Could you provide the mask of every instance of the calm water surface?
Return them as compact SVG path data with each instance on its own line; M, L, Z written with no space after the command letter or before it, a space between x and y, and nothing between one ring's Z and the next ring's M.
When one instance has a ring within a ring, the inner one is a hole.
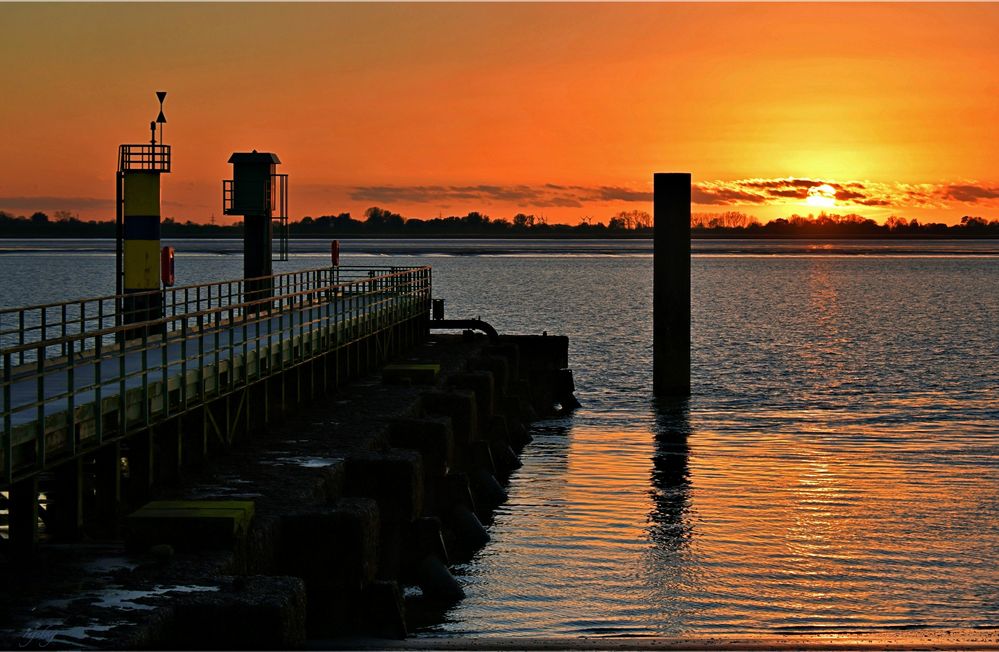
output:
M481 316L503 332L555 332L571 335L570 355L582 408L569 418L540 423L490 529L492 541L471 561L455 570L469 597L421 635L544 636L722 634L999 626L999 246L995 243L836 243L696 242L693 263L693 394L688 402L654 405L651 395L651 258L647 243L394 243L345 243L347 264L433 264L435 295L446 299L448 317ZM11 305L98 294L113 287L113 258L105 245L54 243L50 249L0 242L0 304ZM177 274L184 283L242 274L238 247L210 243L178 243ZM282 270L325 265L325 243L303 243Z

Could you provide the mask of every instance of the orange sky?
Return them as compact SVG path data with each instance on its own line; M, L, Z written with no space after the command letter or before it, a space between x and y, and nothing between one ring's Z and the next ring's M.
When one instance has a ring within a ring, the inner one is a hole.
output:
M221 214L221 179L230 177L229 153L253 148L277 152L291 178L291 218L382 206L412 217L475 211L508 218L517 211L543 214L554 222L574 222L586 215L602 222L619 210L648 209L653 171L692 171L696 212L745 211L762 218L823 210L805 199L811 186L829 183L836 196L835 212L858 212L881 220L891 214L952 223L965 214L999 218L999 4L71 4L1 3L0 209L17 214L67 209L87 219L112 217L117 144L144 141L157 108L153 90L168 90L166 141L174 147L174 172L163 180L163 216L202 221Z

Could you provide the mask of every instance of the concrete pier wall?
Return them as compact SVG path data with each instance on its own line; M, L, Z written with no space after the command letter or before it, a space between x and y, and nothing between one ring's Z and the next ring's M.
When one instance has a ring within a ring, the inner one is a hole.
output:
M567 338L505 336L497 343L470 334L431 336L427 341L389 347L363 342L334 362L333 382L318 368L295 370L293 379L248 395L234 437L225 441L226 427L200 428L189 419L157 433L153 441L129 442L124 450L131 472L123 481L128 513L150 498L187 506L189 501L251 503L253 516L246 529L208 538L166 519L158 530L135 518L118 521L124 540L104 537L113 553L134 560L126 569L89 579L96 585L149 593L148 609L125 615L79 601L76 618L118 623L86 639L89 646L116 648L295 648L308 638L352 634L399 638L464 595L447 566L470 557L488 541L487 524L494 508L507 498L503 484L518 464L530 420L571 404L571 372L566 385ZM26 621L15 616L8 629L0 631L0 643L23 643ZM232 425L232 405L201 418ZM219 632L204 634L208 621Z

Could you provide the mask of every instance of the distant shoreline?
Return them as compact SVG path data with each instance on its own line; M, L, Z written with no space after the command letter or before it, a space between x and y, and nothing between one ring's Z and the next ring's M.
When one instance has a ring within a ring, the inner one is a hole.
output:
M290 240L344 241L357 240L560 240L587 241L624 240L653 240L652 233L610 233L598 235L565 233L543 234L394 234L390 233L364 234L291 234ZM995 234L960 234L950 233L910 234L906 233L892 234L776 234L716 233L694 230L691 234L691 240L999 240ZM103 234L73 235L0 234L0 240L114 240L113 236ZM161 235L161 240L242 240L242 234L169 234Z

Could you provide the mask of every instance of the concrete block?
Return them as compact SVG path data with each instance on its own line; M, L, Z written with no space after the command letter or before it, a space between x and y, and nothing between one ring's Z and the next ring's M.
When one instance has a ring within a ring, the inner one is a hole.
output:
M366 584L374 579L378 565L379 515L376 502L370 498L341 499L335 506L285 515L282 519L283 534L280 571L304 579L311 595L317 591L338 591L358 594Z
M521 467L522 464L516 454L507 443L494 440L489 442L491 452L494 464L497 470L497 476L501 478L508 478L511 472Z
M454 445L450 416L416 419L396 419L390 425L389 440L393 447L415 450L421 453L425 470L430 478L444 476L453 461Z
M511 447L514 451L522 451L527 444L534 440L525 426L518 422L508 423L509 433L509 439Z
M436 556L445 564L449 563L446 547L443 540L441 529L441 521L435 517L423 517L410 524L409 547L412 552L409 562L415 562L428 555Z
M489 441L495 441L505 443L509 443L509 429L507 416L503 414L495 414L490 417L486 431L485 436Z
M481 468L470 473L471 486L473 495L478 508L477 515L484 520L494 508L507 501L508 495L493 475L485 469Z
M469 559L479 549L489 542L490 536L475 513L464 504L455 504L448 513L444 521L446 526L452 535L449 539L449 551L452 555L452 559Z
M476 400L476 405L480 422L492 415L495 410L495 380L493 374L488 371L470 371L449 376L445 383L450 387L472 390L475 394Z
M349 496L375 498L385 519L408 522L422 514L424 494L422 461L419 452L401 449L390 449L383 452L369 452L352 456L347 460L346 489Z
M495 475L496 471L495 463L493 459L489 442L484 440L478 440L471 443L471 460L474 469L484 469L489 473Z
M514 344L519 348L521 375L531 374L535 369L560 369L568 367L568 337L564 336L539 335L506 335L500 337L500 344Z
M478 414L475 393L469 390L453 389L449 391L431 391L424 393L421 397L423 408L428 414L449 416L451 420L455 446L459 448L478 435Z
M280 517L273 514L262 516L257 514L241 543L235 550L233 573L246 574L268 574L273 573L282 547L282 538L283 530Z
M415 570L415 577L417 584L422 590L424 598L432 601L450 604L458 602L465 597L465 593L444 563L436 556L428 555L417 563Z
M510 343L506 344L492 344L484 346L482 350L484 356L485 355L502 358L506 360L508 365L508 382L520 377L520 354L518 345Z
M194 593L177 597L174 602L176 620L172 638L167 647L178 649L216 649L249 650L298 649L304 647L306 639L306 594L303 582L297 578L277 576L252 576L233 578L223 583L222 589L216 592Z
M469 360L468 368L473 371L487 371L493 374L494 380L494 388L497 397L503 397L507 393L510 376L510 369L508 360L503 357L483 355Z
M475 505L470 486L470 481L468 475L464 473L452 472L445 477L445 490L441 500L446 504L446 509L442 509L440 513L445 513L454 505L463 505L474 512Z
M404 601L401 590L395 581L376 581L366 587L359 605L361 609L355 624L359 631L382 638L401 639L406 638L407 632Z
M570 411L581 406L574 395L575 389L574 381L571 369L562 369L555 372L553 383L553 395L556 401L561 404L563 411Z

